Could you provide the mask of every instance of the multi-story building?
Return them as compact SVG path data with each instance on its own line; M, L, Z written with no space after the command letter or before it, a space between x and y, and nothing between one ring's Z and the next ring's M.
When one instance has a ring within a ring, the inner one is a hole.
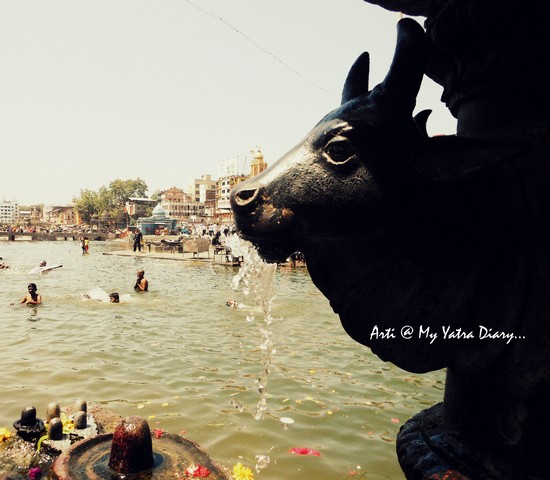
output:
M22 210L20 206L19 217L19 223L26 226L36 226L42 223L42 206L33 206L29 208L31 209Z
M175 187L173 187L160 193L160 204L167 214L168 217L175 218L181 221L183 220L187 220L192 217L196 217L202 215L202 211L204 207L194 201L190 195L182 190Z
M216 189L217 181L212 179L210 174L203 174L200 179L196 179L191 182L190 181L188 193L191 195L192 199L195 203L205 203L209 200L216 197Z
M229 200L231 190L239 183L257 175L264 171L268 165L264 160L263 154L257 146L252 152L253 156L235 157L219 162L219 177L217 188L217 213L223 220L230 219L230 211L231 209Z
M149 198L129 197L126 202L125 208L127 213L130 217L142 217L147 215L149 209L153 208L157 203Z
M2 200L0 203L0 224L13 224L19 222L19 210L20 210L18 202L14 201L10 201Z
M230 193L232 189L239 183L249 178L247 175L232 175L234 176L223 177L218 180L217 197L217 213L219 214L228 212L231 209L230 204Z
M77 215L74 206L67 205L61 206L50 205L44 206L43 213L43 222L48 224L59 225L73 225L77 224Z

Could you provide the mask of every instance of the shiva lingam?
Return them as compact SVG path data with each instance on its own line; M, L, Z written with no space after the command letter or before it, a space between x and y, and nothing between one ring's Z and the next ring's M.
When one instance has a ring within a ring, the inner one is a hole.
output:
M74 434L86 438L97 434L98 429L93 415L89 414L86 401L80 399L75 402L74 409L75 413L68 418L73 420L75 430Z
M16 429L18 436L27 441L36 441L41 435L45 429L43 420L36 417L36 408L33 406L29 406L24 409L21 414L21 418L13 423L13 427Z
M101 480L108 479L155 480L172 479L183 474L192 465L200 465L210 471L209 479L229 480L230 476L223 472L196 443L177 435L154 429L152 433L146 420L136 416L130 416L121 421L113 433L103 434L77 442L59 456L52 467L53 478L59 480Z
M65 431L60 407L58 403L53 402L49 404L46 410L46 421L48 428L48 433L47 438L39 439L39 444L52 454L57 455L68 448L74 443L79 440L97 435L98 431L97 425L93 416L87 413L87 406L86 402L82 400L78 400L74 405L75 413L68 417L74 425Z
M53 402L49 404L48 405L46 411L46 423L48 423L54 418L60 418L61 414L61 410L59 404L54 402Z

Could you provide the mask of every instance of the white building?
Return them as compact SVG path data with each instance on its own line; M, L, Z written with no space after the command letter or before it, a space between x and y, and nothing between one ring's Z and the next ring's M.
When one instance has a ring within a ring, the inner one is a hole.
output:
M19 206L18 202L2 200L0 203L0 224L11 224L19 222Z
M197 203L202 203L204 204L215 199L216 194L217 180L212 180L211 175L207 174L202 175L200 179L196 179L189 184L189 189L188 193L190 194L193 201Z
M235 156L218 161L218 178L240 177L246 175L250 172L250 167L253 160L251 156L246 155L244 156Z
M219 179L218 182L217 204L218 214L230 211L230 192L237 184L249 178L251 178L263 172L268 166L259 147L251 151L254 157L245 156L238 157L238 156L218 162Z
M188 193L176 187L171 188L160 192L160 196L159 200L162 207L166 212L168 217L175 218L179 220L185 220L191 217L201 216L203 213L204 205L195 202Z

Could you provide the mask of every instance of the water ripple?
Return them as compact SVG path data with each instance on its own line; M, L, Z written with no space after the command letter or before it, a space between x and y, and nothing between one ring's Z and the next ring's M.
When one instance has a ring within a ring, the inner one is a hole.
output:
M419 376L410 374L382 362L344 333L337 318L304 271L279 270L274 278L276 298L272 307L271 339L276 350L272 358L267 408L261 421L253 418L259 398L258 381L264 371L260 332L246 318L249 310L228 308L225 304L229 298L252 307L255 301L230 286L235 269L197 262L181 262L101 255L121 246L91 241L90 255L82 256L77 242L16 242L2 248L1 257L17 269L0 271L0 348L2 352L0 426L10 426L26 405L35 405L42 416L48 403L72 404L77 397L107 407L123 416L134 414L148 418L153 427L185 434L205 447L217 461L229 466L239 462L254 468L258 452L269 454L270 464L260 473L263 480L290 478L301 480L320 478L343 479L358 468L370 479L403 479L395 454L395 437L400 426L413 414L441 400L443 391L443 372ZM46 301L36 309L9 304L23 297L28 282L34 281ZM86 300L83 295L92 291L108 293L116 290L128 300L116 306L100 300ZM142 296L132 290L137 267L145 268L151 291ZM25 274L41 260L65 265L62 269L40 276ZM289 448L298 446L320 450L322 457L303 457L289 454ZM294 423L281 423L281 417L293 419Z

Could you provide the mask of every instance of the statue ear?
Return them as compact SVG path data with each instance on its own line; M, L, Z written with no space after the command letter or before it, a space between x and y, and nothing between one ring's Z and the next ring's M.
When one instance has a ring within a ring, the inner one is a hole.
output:
M413 155L413 160L415 164L415 170L424 180L433 181L448 181L461 179L484 168L489 167L514 156L525 148L520 144L501 144L463 137L455 136L436 136L423 141Z

